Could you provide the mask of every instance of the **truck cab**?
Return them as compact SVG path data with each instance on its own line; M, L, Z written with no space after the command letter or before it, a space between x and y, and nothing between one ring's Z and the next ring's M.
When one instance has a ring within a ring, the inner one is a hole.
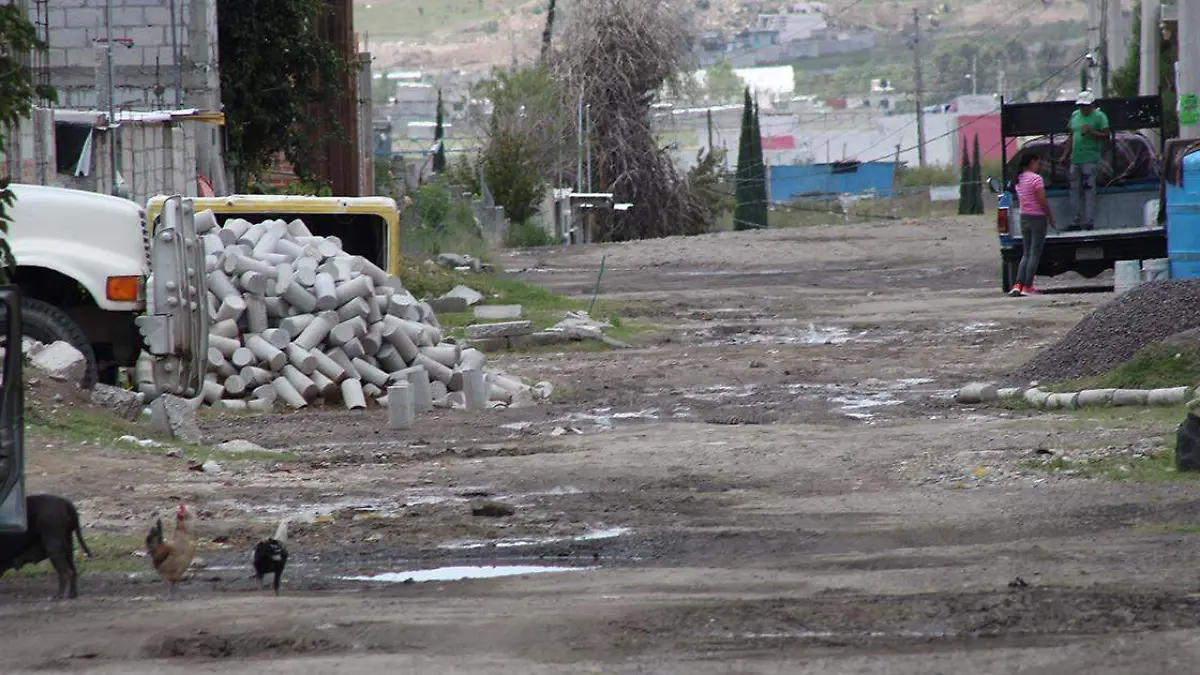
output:
M1068 121L1076 106L1072 100L1001 105L1001 119L1003 171L1001 184L989 179L990 188L997 196L997 230L1001 254L1001 290L1011 289L1023 250L1019 209L1013 189L1020 154L1035 151L1043 157L1041 174L1046 183L1046 197L1058 227L1048 233L1037 272L1037 276L1056 276L1070 271L1092 279L1122 260L1142 260L1167 257L1167 238L1161 215L1161 141L1156 142L1142 132L1153 129L1162 139L1163 119L1161 96L1144 97L1096 100L1096 106L1106 114L1110 123L1110 139L1104 146L1102 159L1097 171L1095 228L1091 230L1068 230L1074 216L1069 184L1069 160L1061 157L1068 138ZM1008 146L1011 138L1021 144L1016 154L1009 154Z

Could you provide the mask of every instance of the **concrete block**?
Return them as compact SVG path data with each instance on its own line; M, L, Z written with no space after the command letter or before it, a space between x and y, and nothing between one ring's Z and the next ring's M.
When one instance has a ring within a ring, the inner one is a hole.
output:
M468 311L469 305L467 301L460 297L443 297L441 298L431 299L427 303L433 312L440 314L451 313L459 313Z
M159 434L172 438L177 438L187 443L196 444L201 444L204 440L198 425L194 408L188 400L170 394L166 394L154 400L150 405L152 426Z
M121 388L103 384L96 384L91 391L90 398L92 404L109 410L119 417L130 420L136 420L140 416L144 401L144 395Z
M81 381L87 369L87 361L83 354L71 344L62 341L58 341L48 345L34 353L30 358L30 365L55 380L77 383Z
M507 350L511 347L509 338L505 337L495 337L491 338L471 339L469 344L477 350L484 352L494 352Z
M500 321L521 319L523 310L522 305L476 305L473 310L473 314L476 319L491 321Z
M466 329L466 337L470 340L526 335L532 332L531 321L518 321L470 325Z
M468 371L463 373L463 393L465 397L465 403L467 410L476 411L486 410L489 398L489 386L486 380L486 374L482 371Z
M442 296L442 299L451 298L461 298L469 306L477 304L483 300L484 296L479 292L464 285L459 284Z
M387 389L388 413L389 427L394 430L407 430L412 428L415 420L415 414L411 388L408 382L394 384Z

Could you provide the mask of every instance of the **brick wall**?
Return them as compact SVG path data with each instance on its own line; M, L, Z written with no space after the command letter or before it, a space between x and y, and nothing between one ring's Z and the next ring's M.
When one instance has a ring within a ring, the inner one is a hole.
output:
M219 102L219 81L215 0L174 0L176 40L172 40L172 0L113 0L112 26L115 99L119 108L137 110L173 108L176 101L176 63L180 64L181 96L182 107L214 108ZM105 45L105 0L51 0L49 8L49 50L50 82L59 92L59 107L105 109L108 73ZM118 43L115 38L130 38L133 46Z

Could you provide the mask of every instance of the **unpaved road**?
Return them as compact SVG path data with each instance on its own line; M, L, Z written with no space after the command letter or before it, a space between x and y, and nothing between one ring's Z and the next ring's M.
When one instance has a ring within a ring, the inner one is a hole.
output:
M142 537L151 518L184 500L197 512L208 566L183 585L183 600L169 603L143 560L130 555L130 569L84 572L78 602L46 602L54 582L46 575L0 579L2 672L191 673L842 673L1193 673L1200 647L1193 530L1200 498L1188 484L1138 485L1046 474L1025 464L1037 454L1155 448L1169 428L1136 424L1096 425L1070 417L955 406L948 393L969 379L1001 375L1070 327L1106 295L1066 293L1014 300L997 293L995 244L985 221L950 220L776 231L507 255L504 267L559 292L580 294L607 255L602 297L663 329L632 351L601 353L535 353L502 357L506 369L558 386L552 405L475 414L438 411L412 432L387 431L382 412L209 417L204 425L215 440L244 439L294 452L296 459L225 462L222 474L193 473L184 459L35 437L31 487L68 494L81 505L88 535ZM280 599L252 588L247 551L284 512L297 519L290 532L293 563ZM555 565L568 571L481 580L403 584L349 580L343 577L456 565ZM496 519L471 517L469 502L484 497L511 504L517 515Z

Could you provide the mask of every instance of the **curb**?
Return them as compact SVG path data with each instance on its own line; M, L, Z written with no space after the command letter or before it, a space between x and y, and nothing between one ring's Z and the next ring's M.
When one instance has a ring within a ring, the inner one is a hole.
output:
M1200 387L1193 388L1185 386L1155 389L1095 389L1066 393L1054 393L1035 387L1027 389L1015 388L998 388L988 383L975 382L963 386L955 396L956 402L967 405L999 402L1003 400L1023 400L1038 409L1050 410L1108 406L1120 407L1155 406L1169 406L1182 405L1192 400L1200 401Z

